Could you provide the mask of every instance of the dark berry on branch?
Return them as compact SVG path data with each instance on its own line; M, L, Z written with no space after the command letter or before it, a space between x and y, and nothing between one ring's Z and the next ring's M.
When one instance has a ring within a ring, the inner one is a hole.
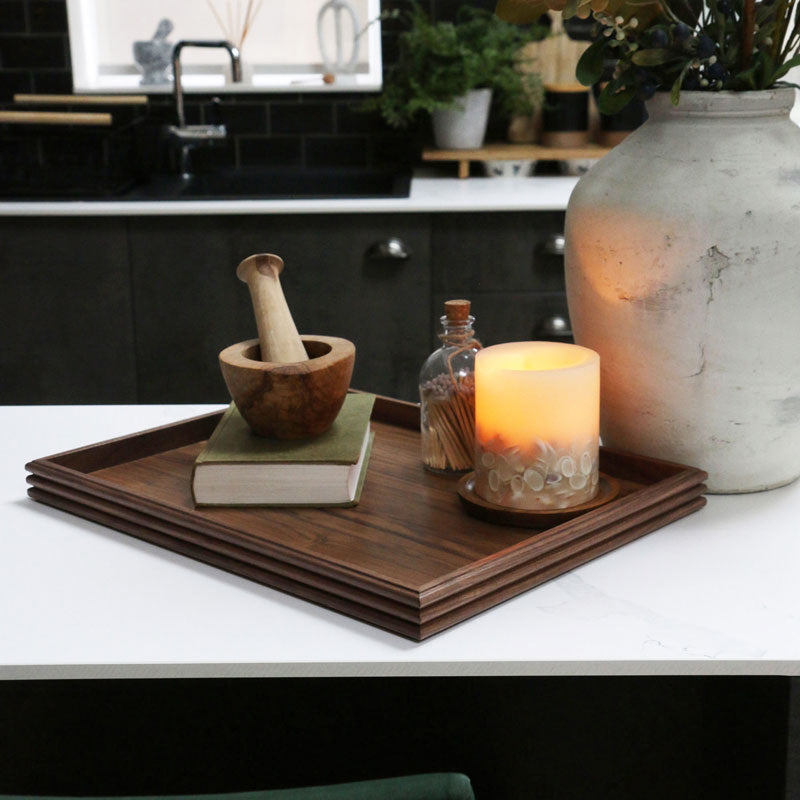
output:
M656 89L656 84L652 82L648 82L643 84L639 87L639 93L640 97L644 100L649 100L654 96Z
M726 17L733 17L733 8L729 1L730 0L718 0L717 4L717 8L721 14L722 14Z
M681 22L673 27L673 36L677 42L684 42L691 36L692 30L687 24Z
M661 29L656 29L650 32L650 42L653 47L658 48L666 48L669 42L669 38L666 32Z
M702 59L710 58L714 54L716 47L714 42L710 37L702 33L698 39L697 56Z
M715 62L715 63L709 66L706 71L707 77L711 80L717 80L721 79L725 77L726 73L725 67L719 62Z
M695 73L689 73L684 79L682 86L682 89L689 91L693 91L699 89L700 87L699 79Z

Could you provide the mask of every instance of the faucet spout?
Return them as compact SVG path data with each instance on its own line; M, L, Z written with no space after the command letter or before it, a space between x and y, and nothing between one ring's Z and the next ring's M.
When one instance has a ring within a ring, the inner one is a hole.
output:
M174 82L174 96L178 130L186 127L182 82L182 71L180 59L182 50L186 47L218 48L227 50L230 57L232 78L233 82L242 82L241 58L239 49L231 43L225 40L181 40L175 44L172 54L172 58Z

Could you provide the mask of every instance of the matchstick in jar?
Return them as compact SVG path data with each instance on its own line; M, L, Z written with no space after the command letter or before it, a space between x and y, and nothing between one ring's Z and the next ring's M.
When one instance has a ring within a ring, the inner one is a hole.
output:
M469 471L473 465L474 437L474 358L481 346L474 336L473 328L474 318L470 314L470 302L466 300L450 300L445 303L445 314L440 319L444 331L439 334L443 346L432 353L423 366L420 375L422 458L424 466L431 471L443 473L459 473Z

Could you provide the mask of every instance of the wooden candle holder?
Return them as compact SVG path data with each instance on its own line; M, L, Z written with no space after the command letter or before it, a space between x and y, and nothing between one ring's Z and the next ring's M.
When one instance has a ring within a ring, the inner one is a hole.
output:
M592 499L582 504L569 507L539 510L521 509L503 506L486 500L479 496L474 490L475 472L470 472L462 477L458 484L458 493L463 506L470 515L482 520L500 524L526 528L542 529L555 526L603 506L616 498L620 491L620 483L610 476L600 472L597 493Z

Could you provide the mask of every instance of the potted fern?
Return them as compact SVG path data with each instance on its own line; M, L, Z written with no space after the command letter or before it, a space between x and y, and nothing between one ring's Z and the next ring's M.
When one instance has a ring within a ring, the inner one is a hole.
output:
M382 94L368 104L379 111L391 127L404 128L425 113L432 116L436 145L441 148L477 148L483 144L492 97L503 114L531 114L541 106L543 91L540 77L534 72L521 72L520 48L529 42L544 38L548 30L536 25L521 27L503 21L487 11L468 7L461 8L455 22L433 22L417 4L407 13L408 29L399 37L399 60L386 77Z

